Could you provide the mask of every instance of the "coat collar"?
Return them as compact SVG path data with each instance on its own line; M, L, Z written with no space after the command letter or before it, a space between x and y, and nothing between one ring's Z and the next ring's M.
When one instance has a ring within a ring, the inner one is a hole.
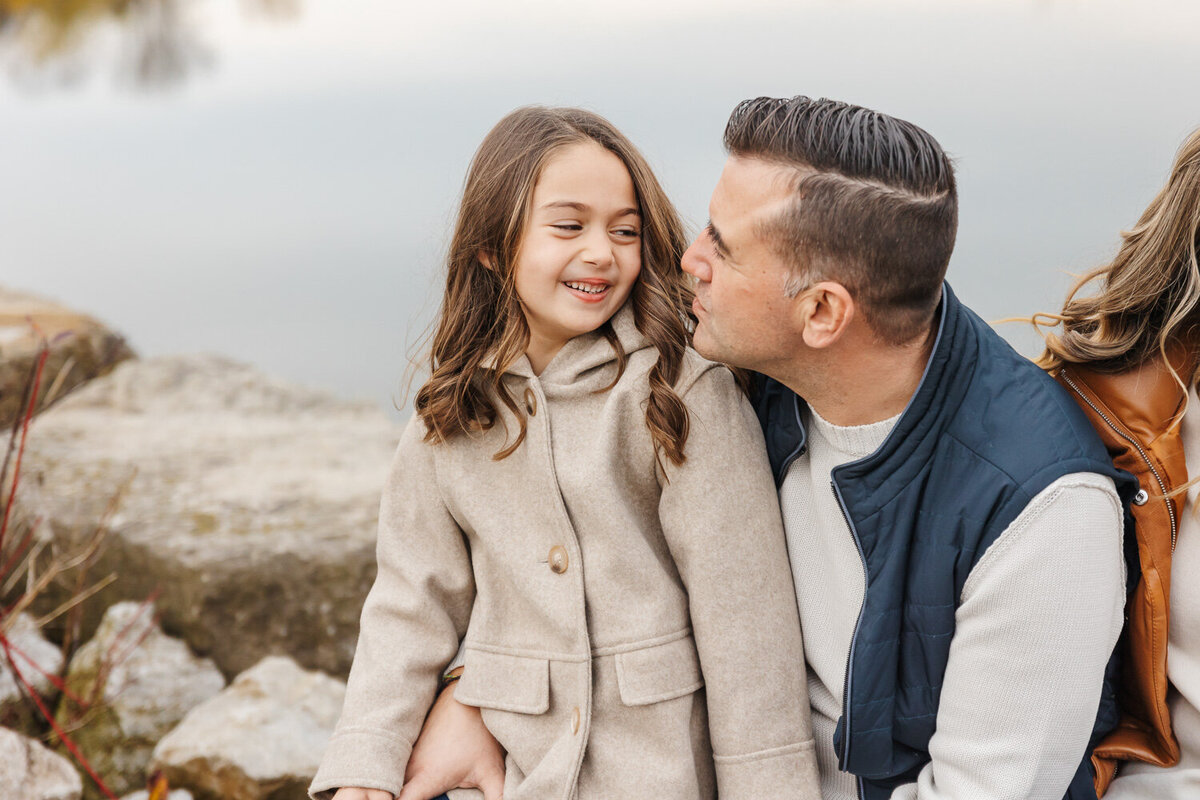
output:
M1187 386L1192 381L1196 367L1194 353L1184 345L1178 344L1168 348L1166 359L1155 357L1131 369L1115 374L1099 372L1081 365L1067 364L1060 371L1078 382L1082 382L1103 405L1111 413L1144 443L1152 442L1171 428L1170 423L1180 410L1186 398L1186 391L1179 386L1167 365L1171 365Z
M573 384L585 378L588 374L617 360L617 354L600 329L570 339L554 357L539 376L535 375L528 358L523 354L505 370L505 374L525 379L538 378L543 384ZM616 336L619 344L626 355L653 346L638 328L631 303L626 302L608 322ZM486 369L496 369L494 352L486 358L482 365Z

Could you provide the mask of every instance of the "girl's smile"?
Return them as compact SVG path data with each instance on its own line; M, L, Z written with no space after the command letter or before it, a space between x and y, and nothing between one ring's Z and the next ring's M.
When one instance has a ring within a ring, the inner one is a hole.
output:
M641 270L641 219L631 176L619 157L592 141L568 145L549 158L534 188L531 209L515 264L515 284L531 335L526 353L535 372L539 374L563 345L573 337L596 330L623 305Z
M587 280L573 280L562 282L566 287L576 293L579 299L585 302L599 302L604 299L611 285L607 281Z

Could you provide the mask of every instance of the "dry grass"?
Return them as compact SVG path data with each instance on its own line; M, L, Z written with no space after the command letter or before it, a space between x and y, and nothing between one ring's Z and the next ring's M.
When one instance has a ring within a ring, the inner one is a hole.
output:
M68 599L36 619L39 627L66 615L67 639L61 644L66 658L77 643L78 619L83 603L114 580L115 574L93 581L88 574L104 547L108 519L117 508L129 480L112 496L102 517L88 534L64 546L37 537L42 520L38 518L14 524L14 510L31 420L39 406L39 395L51 346L43 339L27 380L20 414L12 427L0 472L0 596L0 657L13 674L33 717L49 729L104 796L116 800L116 795L104 784L54 715L47 702L32 685L36 671L72 701L82 714L95 704L104 685L99 680L88 698L80 698L71 692L60 677L44 671L9 640L7 633L17 615L32 608L36 600L55 584L68 587ZM108 653L105 659L110 668L128 655L128 648L121 653ZM53 395L61 386L61 373L46 394ZM79 726L67 723L73 731Z

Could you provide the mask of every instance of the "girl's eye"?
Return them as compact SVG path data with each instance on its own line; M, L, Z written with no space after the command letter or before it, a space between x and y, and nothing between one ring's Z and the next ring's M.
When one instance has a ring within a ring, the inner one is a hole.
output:
M552 225L552 227L561 230L575 232L582 230L582 225L574 223L561 223Z
M613 231L615 236L633 239L638 237L640 234L639 229L624 228Z

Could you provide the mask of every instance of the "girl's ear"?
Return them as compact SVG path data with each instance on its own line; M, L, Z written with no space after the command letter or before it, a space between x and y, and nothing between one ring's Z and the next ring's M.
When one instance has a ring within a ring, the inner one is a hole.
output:
M481 249L477 253L477 257L480 263L487 269L494 272L496 271L496 263L491 254Z

